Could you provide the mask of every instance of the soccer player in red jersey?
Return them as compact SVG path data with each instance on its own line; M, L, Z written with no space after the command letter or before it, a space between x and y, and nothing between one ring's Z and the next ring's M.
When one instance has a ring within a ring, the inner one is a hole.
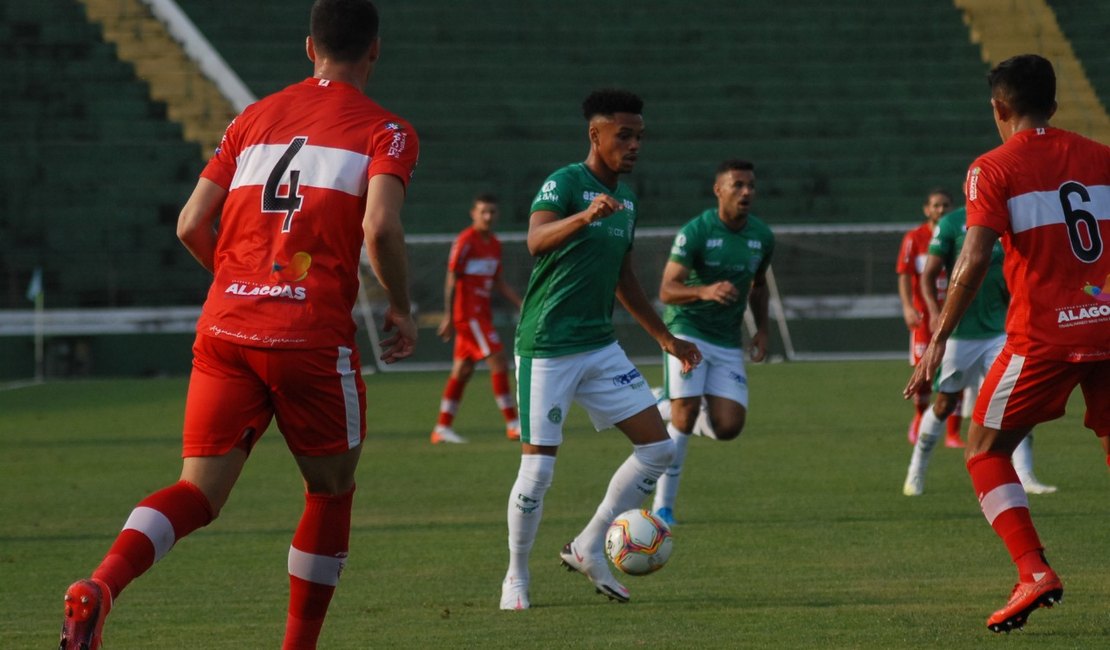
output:
M501 243L491 230L498 213L498 200L493 194L481 194L475 198L470 211L472 225L460 233L451 249L445 283L445 315L436 333L445 341L455 338L452 370L443 392L438 420L431 434L431 443L465 443L465 439L453 431L452 425L458 405L478 361L486 360L490 371L494 396L506 423L506 435L511 440L520 440L520 425L515 403L508 380L508 367L500 338L492 323L491 300L492 289L496 290L519 309L522 299L503 278L501 262Z
M179 481L141 500L90 579L77 581L67 590L61 648L99 648L105 616L122 590L168 552L178 540L212 521L225 503L255 443L274 418L304 478L306 504L288 554L290 594L283 649L315 648L325 615L347 557L355 473L365 434L365 395L351 314L357 291L362 243L389 298L381 360L389 364L411 355L416 338L407 285L407 265L400 211L418 153L417 135L409 125L362 94L379 57L378 14L369 0L317 0L312 7L306 51L314 66L314 76L252 104L233 121L178 218L177 233L183 244L215 276L199 321L183 431L183 466Z
M953 273L936 333L905 389L907 399L932 380L951 334L981 284L996 240L1000 237L1005 251L1004 274L1012 296L1006 324L1007 341L983 383L975 409L964 456L983 514L1006 545L1020 577L1006 605L987 618L987 627L997 633L1022 627L1033 610L1051 606L1063 597L1063 584L1045 558L1044 549L1030 515L1027 496L1009 459L1013 451L1034 425L1062 416L1069 396L1078 384L1086 403L1085 425L1097 434L1110 455L1110 283L1110 147L1048 125L1056 109L1056 78L1050 61L1030 53L1005 60L988 73L994 119L1003 144L972 162L965 187L967 202L967 237Z
M938 220L951 209L952 199L948 192L939 188L933 188L927 194L922 209L925 219L921 225L906 233L902 241L896 266L899 295L902 306L904 322L910 334L910 365L916 366L925 350L932 334L929 320L926 300L921 291L920 279L928 256L929 244ZM931 394L931 386L925 386L914 397L915 414L908 428L907 434L910 444L916 444L921 419L929 405ZM959 415L954 414L947 419L947 447L963 447L960 437L961 419ZM937 294L942 302L947 280L942 272L937 279Z

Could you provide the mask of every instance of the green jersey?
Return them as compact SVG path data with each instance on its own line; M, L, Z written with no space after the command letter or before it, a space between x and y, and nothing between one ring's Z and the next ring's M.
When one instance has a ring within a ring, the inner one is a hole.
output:
M978 292L952 334L952 338L963 339L977 339L992 338L1004 333L1006 314L1010 295L1006 285L1003 270L1003 251L1000 241L996 241L986 275ZM936 227L928 249L928 254L940 257L950 273L961 250L966 236L966 209L961 207L941 218Z
M548 211L566 217L584 211L598 194L607 194L623 204L623 209L582 229L559 248L537 257L523 299L520 322L516 332L515 351L519 356L539 358L559 357L600 348L616 341L612 320L616 288L623 259L632 246L636 219L636 196L623 182L614 189L607 187L596 178L583 163L575 163L557 170L546 179L532 203L531 212Z
M764 222L753 216L748 216L745 226L739 231L730 230L719 218L717 207L705 211L682 227L674 240L669 259L689 269L686 286L704 286L727 280L737 287L740 293L738 301L727 305L712 301L701 300L679 305L667 305L664 314L664 321L671 333L693 336L723 347L736 348L741 347L741 326L753 279L769 267L774 247L774 235Z

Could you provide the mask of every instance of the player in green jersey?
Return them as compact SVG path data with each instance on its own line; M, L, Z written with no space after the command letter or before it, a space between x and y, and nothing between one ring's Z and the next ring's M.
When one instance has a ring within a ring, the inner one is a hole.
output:
M905 496L917 496L923 493L925 475L932 451L940 437L946 420L957 408L962 392L967 388L976 389L1005 344L1005 322L1009 301L1009 294L1003 274L1003 252L1000 240L996 241L982 286L952 333L935 380L937 396L933 406L923 414L903 489ZM936 281L944 269L952 270L963 246L966 233L966 209L962 207L940 218L928 247L928 254L920 279L920 292L926 307L931 331L935 331L941 310ZM1032 433L1012 453L1012 462L1026 493L1043 494L1055 492L1056 487L1040 483L1032 471Z
M591 146L586 161L561 168L547 178L533 201L526 244L536 260L523 301L516 341L518 399L521 427L522 459L508 503L509 567L502 586L501 610L529 609L529 557L540 522L544 495L552 483L556 454L562 441L562 425L572 400L584 406L597 430L616 425L634 445L632 454L613 475L604 498L589 523L559 554L565 566L586 576L599 593L624 603L630 594L611 574L603 550L603 537L615 515L641 504L673 457L673 447L646 382L618 345L611 320L615 297L666 352L679 358L689 371L702 359L696 346L672 336L649 302L632 270L631 252L638 207L637 197L618 177L634 170L644 130L641 99L628 91L603 90L592 93L582 105Z
M756 194L754 164L741 160L727 160L718 167L713 188L718 202L683 226L677 234L663 273L659 296L666 306L664 320L671 334L698 345L705 362L691 372L668 359L665 364L665 393L670 399L669 435L676 445L675 457L659 481L653 508L656 514L670 524L674 523L673 509L690 435L693 431L721 441L736 439L745 425L748 403L748 391L741 337L745 308L750 304L756 327L751 343L751 360L759 362L766 356L769 293L765 279L776 241L766 223L750 213Z

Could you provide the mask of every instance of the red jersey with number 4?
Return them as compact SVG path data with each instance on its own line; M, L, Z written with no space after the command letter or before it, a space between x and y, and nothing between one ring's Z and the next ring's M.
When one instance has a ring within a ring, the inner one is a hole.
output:
M914 307L923 317L927 322L927 308L921 294L920 277L925 267L929 245L933 235L934 226L928 223L924 224L906 233L903 239L896 265L896 273L900 275L911 275L913 291L912 298ZM937 296L938 302L942 303L945 297L947 285L947 275L942 269L937 278ZM924 328L929 329L926 321Z
M419 140L412 127L364 95L357 87L340 82L310 78L254 103L233 121L201 176L229 190L219 222L219 233L214 260L214 278L198 324L198 332L250 346L306 349L352 344L356 327L352 315L359 285L358 272L364 234L362 226L369 178L379 174L395 175L407 187L417 161Z
M461 322L476 318L490 319L491 315L491 294L494 281L501 269L501 243L491 232L484 236L473 227L469 227L460 233L452 247L448 263L448 270L456 276L455 293L452 308L452 317L455 322Z
M978 158L969 169L966 186L968 226L984 226L1000 233L1006 255L1004 265L1007 284L1012 294L1006 325L1008 344L1016 354L1075 362L1110 359L1110 158L1109 147L1070 132L1050 127L1021 130L999 147Z

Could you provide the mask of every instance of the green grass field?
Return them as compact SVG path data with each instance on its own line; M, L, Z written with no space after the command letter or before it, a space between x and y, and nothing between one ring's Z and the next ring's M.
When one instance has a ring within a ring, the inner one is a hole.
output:
M1035 520L1067 589L1064 605L1035 613L1024 632L997 637L984 629L984 618L1005 600L1016 577L1007 554L980 514L958 451L937 449L924 496L909 500L900 491L910 451L904 432L912 408L899 397L908 369L900 362L759 365L750 369L752 407L746 432L733 444L693 439L678 505L674 555L661 573L627 580L633 601L621 606L596 595L585 579L558 567L557 550L585 524L630 446L617 431L593 432L580 409L572 411L533 557L532 611L516 613L496 609L506 560L505 511L520 452L504 435L485 374L476 375L455 423L472 444L436 448L427 443L444 376L437 373L368 376L370 431L359 477L349 561L322 635L321 648L458 648L985 647L1103 648L1110 637L1107 468L1094 435L1081 427L1082 404L1074 400L1067 417L1038 429L1036 445L1038 477L1061 488L1058 494L1030 497ZM185 379L62 382L0 392L0 648L44 648L56 643L64 587L94 568L138 499L176 479ZM303 502L299 480L281 437L273 428L259 444L221 518L188 538L121 596L105 630L111 650L159 648L277 648L283 631L287 593L286 553Z

